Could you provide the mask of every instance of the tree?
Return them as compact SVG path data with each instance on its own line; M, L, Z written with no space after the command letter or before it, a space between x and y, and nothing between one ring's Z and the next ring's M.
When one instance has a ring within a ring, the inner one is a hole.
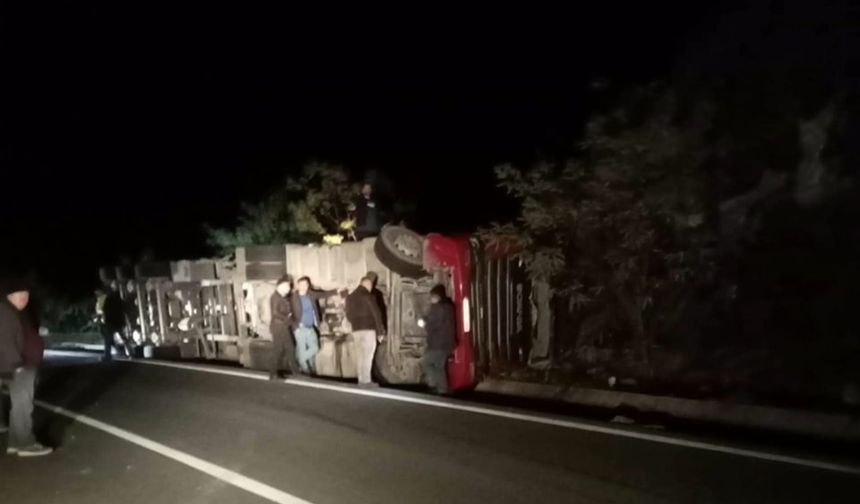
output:
M484 233L488 241L511 240L522 242L527 265L534 277L547 280L568 298L572 309L591 313L600 333L609 333L631 343L639 362L647 362L655 336L677 324L687 299L686 292L711 265L706 242L709 236L706 215L703 139L710 113L705 105L688 112L681 110L673 92L653 85L630 94L621 106L588 122L579 156L560 167L545 163L524 171L506 165L496 169L500 186L522 203L520 216L515 222L496 226Z
M347 171L339 166L321 163L314 163L306 166L299 177L287 177L286 182L257 204L243 204L238 224L234 229L207 227L209 244L227 255L239 246L294 242L301 243L318 241L328 236L348 237L351 229L351 223L348 211L349 204L358 191L357 184L353 183Z

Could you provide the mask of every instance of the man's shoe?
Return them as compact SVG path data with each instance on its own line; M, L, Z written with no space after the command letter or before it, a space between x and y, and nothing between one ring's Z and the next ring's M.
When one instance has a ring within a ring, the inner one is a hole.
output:
M13 447L7 447L6 452L7 455L15 455L18 453L18 449Z
M53 448L43 446L40 444L36 443L32 445L25 448L21 448L17 449L17 455L20 457L35 457L48 455L53 452Z

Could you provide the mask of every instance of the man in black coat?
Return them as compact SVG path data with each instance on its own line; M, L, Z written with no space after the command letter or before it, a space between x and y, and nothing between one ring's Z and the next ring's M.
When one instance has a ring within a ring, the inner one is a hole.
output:
M270 324L270 330L272 335L273 345L269 379L276 380L279 376L280 369L286 358L288 372L294 375L298 373L298 369L292 332L292 326L294 322L292 304L289 296L291 291L291 279L287 276L283 276L277 283L276 290L270 298L271 319Z
M372 386L372 368L377 342L381 340L385 333L382 315L377 301L373 293L373 279L368 275L361 279L360 285L348 296L346 304L346 316L352 327L352 336L356 351L356 359L358 382L359 386Z
M377 236L386 218L382 209L374 194L373 187L370 183L363 183L360 194L357 199L351 206L355 216L355 237L360 240L367 237L373 236Z
M428 384L437 393L444 394L448 392L448 385L446 365L448 358L456 347L456 322L454 305L447 296L444 285L437 285L431 289L431 305L428 315L423 319L419 320L419 325L425 328L427 335L427 347L421 362L426 375Z
M118 334L123 342L125 347L129 354L131 353L125 337L126 319L126 309L123 302L117 287L116 282L112 282L106 286L107 292L103 307L103 316L101 328L104 344L104 349L103 360L107 362L112 361L112 353L115 343L115 338Z
M382 319L383 330L387 330L388 325L387 314L387 306L383 292L377 287L379 275L373 271L369 271L366 275L372 282L372 288L371 293L379 309Z
M25 329L22 314L29 302L30 296L29 290L23 283L15 281L7 281L3 289L3 296L0 300L0 386L4 383L8 385L12 406L9 425L9 439L6 454L24 457L32 457L50 454L52 449L43 446L36 441L32 431L32 417L37 369L35 362L29 362ZM0 417L5 417L0 411Z

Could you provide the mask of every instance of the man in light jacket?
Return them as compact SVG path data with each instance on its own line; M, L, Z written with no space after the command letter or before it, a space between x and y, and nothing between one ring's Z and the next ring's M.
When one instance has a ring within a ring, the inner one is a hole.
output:
M337 293L337 290L316 290L311 288L311 281L306 275L296 281L296 290L291 294L292 320L293 333L295 337L296 347L296 353L301 371L307 374L312 374L315 369L315 357L319 350L319 327L321 320L319 302Z

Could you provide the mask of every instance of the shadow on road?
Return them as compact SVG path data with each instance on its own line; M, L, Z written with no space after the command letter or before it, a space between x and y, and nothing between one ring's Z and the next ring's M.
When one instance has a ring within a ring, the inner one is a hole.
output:
M128 368L118 363L91 363L91 364L71 366L46 366L41 369L36 395L38 399L85 415L95 403L121 380L122 376L128 372ZM34 430L38 438L48 446L59 447L63 445L66 430L75 421L67 417L51 413L38 407L34 419Z

